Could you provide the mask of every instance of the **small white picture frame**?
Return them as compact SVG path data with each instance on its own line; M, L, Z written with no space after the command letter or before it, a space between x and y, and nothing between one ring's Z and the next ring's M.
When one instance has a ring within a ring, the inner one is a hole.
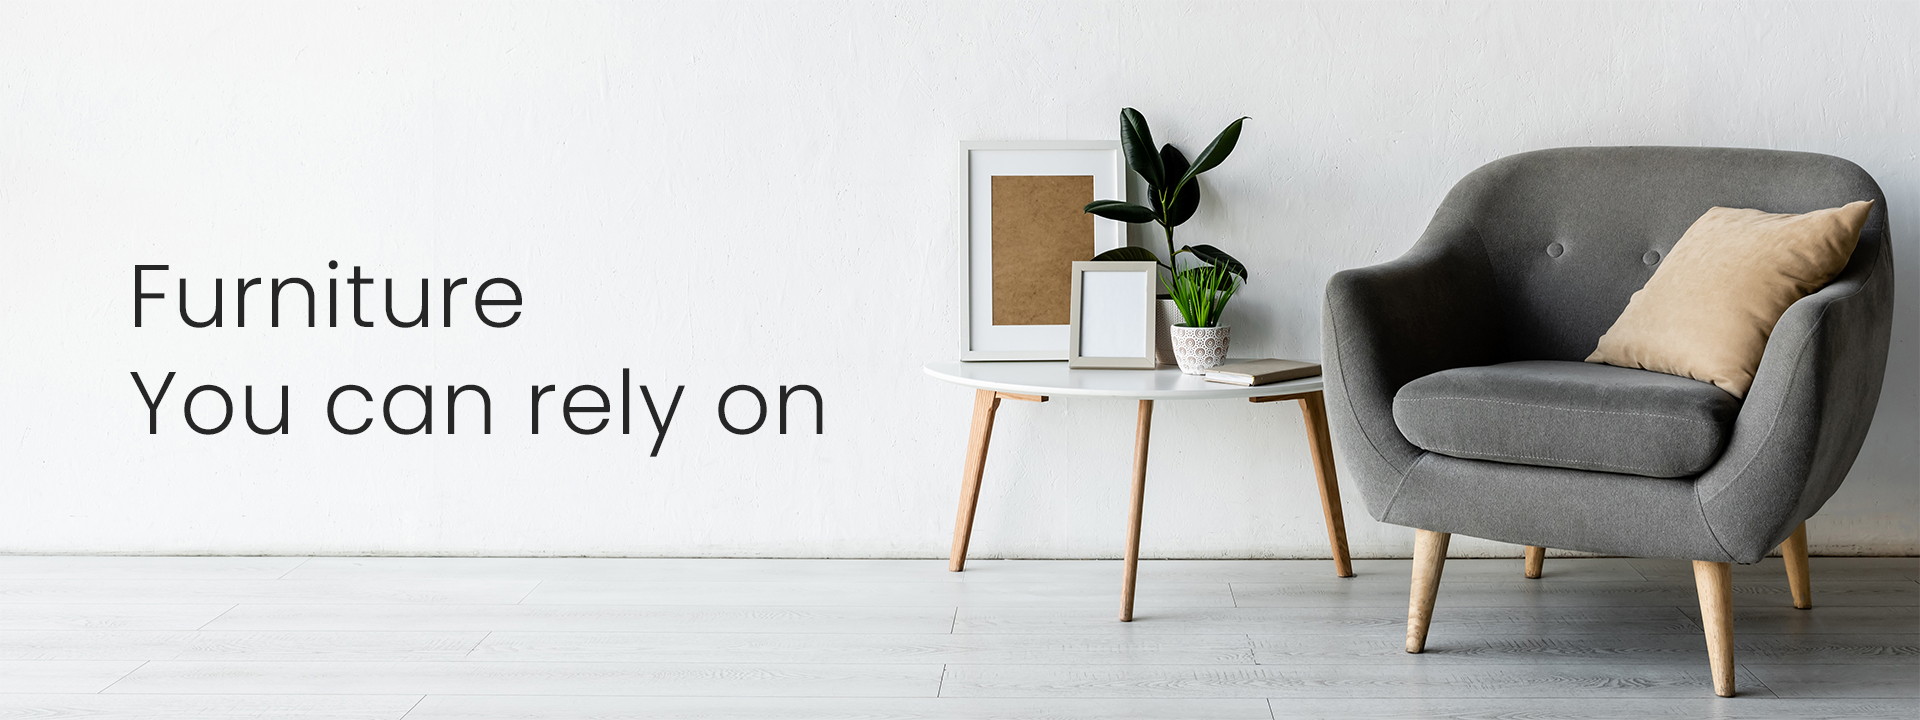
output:
M1072 264L1070 326L1068 356L1068 367L1076 369L1156 369L1154 299L1159 264L1149 261L1117 261L1103 262L1081 261Z
M995 322L994 225L992 189L995 176L1076 176L1093 178L1093 194L1089 199L1127 199L1127 171L1118 141L971 141L960 143L958 207L960 211L959 276L959 322L960 359L964 361L1005 361L1066 360L1069 323L1007 324ZM1092 255L1126 245L1126 225L1111 219L1093 217Z

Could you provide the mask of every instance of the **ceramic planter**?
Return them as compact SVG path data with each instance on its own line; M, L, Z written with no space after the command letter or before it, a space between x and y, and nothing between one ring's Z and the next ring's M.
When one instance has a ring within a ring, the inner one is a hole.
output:
M1194 328L1179 323L1169 328L1176 362L1185 374L1202 375L1209 369L1221 365L1226 358L1230 339L1230 326Z

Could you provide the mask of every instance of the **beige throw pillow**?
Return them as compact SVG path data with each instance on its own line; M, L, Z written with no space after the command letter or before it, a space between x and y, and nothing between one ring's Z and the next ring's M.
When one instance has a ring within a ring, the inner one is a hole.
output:
M1799 214L1771 214L1756 210L1713 207L1693 223L1643 288L1638 291L1586 361L1677 375L1711 383L1742 399L1750 387L1772 329L1790 305L1831 281L1848 263L1873 202L1859 201L1840 207Z

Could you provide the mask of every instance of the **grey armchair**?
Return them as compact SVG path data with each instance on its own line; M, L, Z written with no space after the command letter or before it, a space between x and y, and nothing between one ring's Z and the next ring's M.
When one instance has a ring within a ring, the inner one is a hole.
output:
M1861 447L1879 396L1889 341L1894 287L1885 197L1871 176L1849 161L1824 155L1747 149L1624 147L1541 150L1504 158L1472 172L1454 187L1415 246L1394 262L1337 273L1328 284L1323 323L1328 413L1345 474L1355 478L1374 518L1417 529L1406 650L1421 652L1451 533L1528 545L1528 576L1537 576L1543 547L1693 560L1716 694L1733 695L1729 563L1752 563L1782 545L1797 606L1810 608L1804 522L1837 490ZM1831 284L1794 304L1776 324L1749 394L1741 401L1711 385L1679 377L1581 362L1690 224L1712 205L1801 213L1865 199L1877 200L1849 264Z

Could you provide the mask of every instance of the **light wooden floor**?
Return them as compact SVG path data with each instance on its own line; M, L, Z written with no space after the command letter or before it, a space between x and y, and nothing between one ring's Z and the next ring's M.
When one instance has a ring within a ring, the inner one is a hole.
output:
M0 718L933 718L1829 718L1920 718L1920 559L1814 559L1815 610L1793 610L1779 560L1734 570L1739 698L1713 698L1689 565L1681 562L1614 559L1549 559L1545 579L1524 580L1519 559L1448 561L1426 655L1402 652L1409 562L1356 560L1357 579L1336 580L1327 561L1144 561L1134 624L1116 623L1119 562L973 560L964 574L947 573L943 561L0 557Z

